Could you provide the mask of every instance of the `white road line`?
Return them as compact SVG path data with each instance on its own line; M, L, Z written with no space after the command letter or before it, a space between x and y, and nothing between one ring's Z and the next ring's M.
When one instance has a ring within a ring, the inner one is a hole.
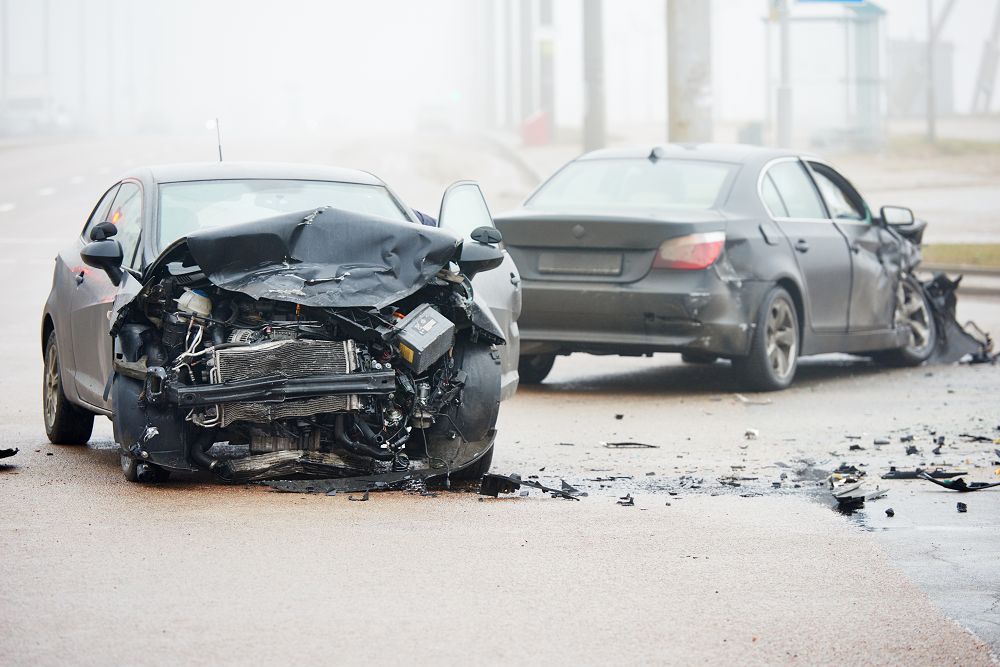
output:
M0 203L0 213L4 213L9 212L15 209L16 205L13 203L8 202L4 203Z
M54 187L49 186L39 188L38 193L39 196L52 196L56 191Z

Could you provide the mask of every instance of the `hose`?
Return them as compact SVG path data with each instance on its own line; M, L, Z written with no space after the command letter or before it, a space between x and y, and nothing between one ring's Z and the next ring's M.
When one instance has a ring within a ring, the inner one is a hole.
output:
M213 470L219 465L220 461L208 455L205 450L209 448L214 442L215 430L206 430L201 433L189 443L188 452L189 459L198 466L205 468L209 470Z
M344 426L344 415L337 415L334 428L334 435L337 442L347 450L359 455L373 458L383 461L390 461L395 458L395 454L389 450L373 447L367 444L359 442L353 440L346 434Z

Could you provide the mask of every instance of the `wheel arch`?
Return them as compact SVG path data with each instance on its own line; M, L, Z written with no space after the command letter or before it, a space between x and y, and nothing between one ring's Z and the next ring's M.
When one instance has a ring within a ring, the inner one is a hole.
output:
M800 340L799 345L800 355L805 346L804 343L808 327L806 326L805 305L802 291L799 285L791 278L786 276L780 278L776 281L775 285L784 289L788 292L792 299L798 321L799 335Z
M49 336L55 329L54 321L51 315L47 311L43 317L41 331L41 348L43 355L44 355Z

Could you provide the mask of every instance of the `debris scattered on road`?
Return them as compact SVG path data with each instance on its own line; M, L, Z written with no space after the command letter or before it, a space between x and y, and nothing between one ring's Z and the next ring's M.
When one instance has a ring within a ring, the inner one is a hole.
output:
M350 501L367 502L370 497L370 492L366 489L361 497L356 497L352 495L348 497L349 502Z
M994 482L990 483L984 482L973 482L969 483L963 478L959 477L954 479L944 480L937 479L926 473L921 473L920 478L926 480L950 490L961 492L973 492L996 487L1000 487L1000 482Z
M903 443L913 442L914 438L914 435L910 434L906 434L900 437L900 442Z
M892 465L888 472L881 475L882 479L896 479L900 480L907 479L918 479L925 475L929 475L936 479L948 479L967 474L965 471L954 471L937 468L931 471L927 471L919 467L911 470L901 470Z
M737 393L733 396L742 403L748 405L768 405L772 404L772 400L768 398L758 399L751 399L740 393Z
M0 459L4 458L8 458L14 456L19 452L19 448L13 448L9 449L0 449Z
M480 485L479 494L496 498L501 493L512 493L519 490L521 486L528 486L559 497L572 500L581 500L575 495L566 491L549 487L535 481L523 479L517 474L512 474L508 476L492 473L483 475Z
M635 506L634 499L630 494L626 494L626 496L620 497L616 504L623 506Z
M955 293L962 279L961 275L954 281L948 279L944 274L938 273L929 281L922 283L937 325L937 344L930 361L938 363L950 363L961 361L968 363L994 363L997 355L992 353L993 342L990 336L982 331L972 322L967 322L964 326L959 324L956 318L956 307L957 299Z
M873 444L877 446L886 445L890 444L890 439L883 437L873 439Z
M624 418L624 414L618 413L619 414L615 414L615 419L617 420L621 420Z
M966 433L962 433L957 436L965 439L969 442L993 443L993 438L986 436L974 434ZM943 435L940 439L943 445Z
M629 441L625 441L623 442L601 442L602 445L607 448L620 449L636 449L659 448L659 445L655 445L646 443Z
M905 451L906 455L917 455L920 453L918 448L914 445L907 446Z
M744 435L745 439L749 440L753 440L758 438L759 434L759 430L754 428L750 428L745 431Z
M442 479L446 474L444 470L436 469L427 469L418 471L395 471L365 476L323 479L277 480L267 480L261 483L276 491L290 493L323 493L334 496L331 492L350 493L360 493L366 491L398 490L417 491L424 490L428 481Z
M575 446L575 443L564 442L560 442L555 444L558 446Z
M957 502L956 507L958 512L961 513L966 513L968 508L966 503L961 502Z
M890 518L894 517L895 513L892 507L889 508L886 508L885 512L886 516Z
M865 451L865 448L860 445L856 444L853 444L849 446L849 450L852 451ZM876 444L878 444L877 441Z
M583 492L569 484L565 480L561 480L561 491L569 494L575 496L583 497L587 497L589 493Z

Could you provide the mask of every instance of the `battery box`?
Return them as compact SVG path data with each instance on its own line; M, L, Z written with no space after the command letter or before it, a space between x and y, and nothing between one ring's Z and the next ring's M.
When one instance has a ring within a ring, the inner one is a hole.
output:
M417 374L422 373L445 354L453 346L455 325L443 315L428 304L421 304L400 321L397 327L396 340L399 352L404 362Z

